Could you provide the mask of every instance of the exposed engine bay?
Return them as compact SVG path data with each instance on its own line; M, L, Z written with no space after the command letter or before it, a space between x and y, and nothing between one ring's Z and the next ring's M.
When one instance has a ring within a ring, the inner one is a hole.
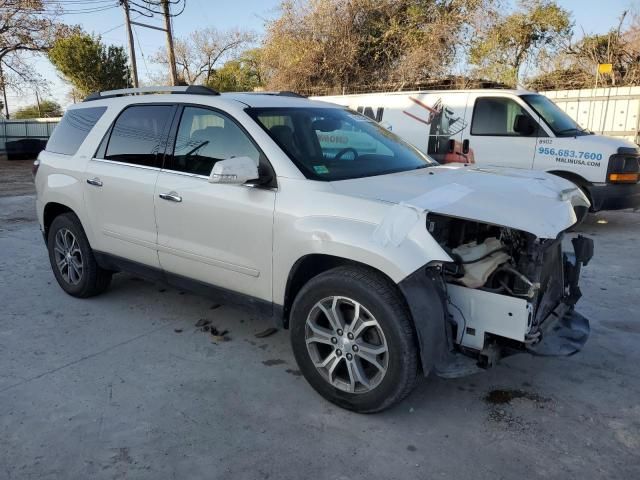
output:
M478 353L490 363L497 354L490 350L506 346L542 354L571 354L579 350L586 340L573 338L569 333L558 332L567 339L556 346L537 347L545 335L545 328L548 319L564 321L579 320L573 312L573 307L581 295L578 283L581 266L588 264L593 252L593 241L580 235L572 240L575 253L562 252L562 233L555 239L540 239L526 232L503 227L430 213L427 218L427 230L454 261L441 266L448 312L453 328L452 335L459 349Z

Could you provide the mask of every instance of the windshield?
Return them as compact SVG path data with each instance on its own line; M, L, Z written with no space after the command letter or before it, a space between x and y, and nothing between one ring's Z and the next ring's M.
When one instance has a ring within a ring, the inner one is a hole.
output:
M521 98L544 119L556 136L567 136L586 135L591 133L581 127L561 109L553 102L543 95L535 94L530 95L522 95Z
M437 165L435 161L423 154L371 119L350 110L333 108L251 108L246 111L257 121L300 169L307 178L328 181L357 178L405 171Z

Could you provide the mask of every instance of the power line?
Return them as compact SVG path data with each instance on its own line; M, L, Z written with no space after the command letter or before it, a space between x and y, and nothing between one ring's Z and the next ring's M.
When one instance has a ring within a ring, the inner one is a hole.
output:
M89 7L85 9L72 9L68 10L63 8L61 13L64 15L95 13L106 11L118 7L118 4L112 1L106 4L98 6L98 5ZM45 4L45 8L35 9L26 9L22 11L25 13L47 15L51 15L54 13L46 7L52 7L52 4ZM9 12L15 12L16 8L0 7L0 11Z
M141 57L142 57L145 68L145 70L147 74L147 78L151 77L150 76L150 72L147 64L146 57L143 51L141 43L140 43L138 35L136 30L133 26L132 28L133 32L140 51Z

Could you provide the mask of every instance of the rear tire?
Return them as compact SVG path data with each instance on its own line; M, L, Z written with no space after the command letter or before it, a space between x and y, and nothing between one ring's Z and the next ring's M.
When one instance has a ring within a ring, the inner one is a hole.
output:
M341 407L361 413L372 413L386 409L405 398L415 388L419 366L417 344L409 312L401 295L394 284L380 273L364 267L344 266L327 271L311 279L296 296L291 313L291 339L294 355L301 371L313 388L325 398Z
M52 269L58 283L65 292L75 297L86 298L100 294L108 288L112 277L112 272L101 268L97 263L94 255L80 221L74 213L64 213L54 219L49 228L47 242L49 257Z

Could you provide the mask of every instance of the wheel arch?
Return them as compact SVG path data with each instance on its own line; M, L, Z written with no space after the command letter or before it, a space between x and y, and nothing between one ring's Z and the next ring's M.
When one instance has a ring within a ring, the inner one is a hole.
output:
M396 289L409 315L411 325L418 343L418 359L426 376L443 357L448 347L445 323L445 315L446 309L439 282L436 278L436 273L427 266L419 269L398 283L394 282L389 276L382 271L369 265L347 258L323 254L310 254L302 257L293 265L287 280L285 295L285 301L282 307L281 318L283 328L289 328L289 317L293 303L297 295L304 285L313 278L322 273L340 266L352 266L366 269L379 275L387 281L389 285Z
M43 231L46 240L48 236L49 229L54 219L59 216L65 213L72 213L77 216L76 212L72 209L66 205L56 202L48 202L45 206L43 212Z
M586 187L590 186L592 183L580 175L575 173L561 170L548 170L547 173L555 175L571 182L580 187L582 191L586 194L588 194L588 190Z
M293 265L290 270L287 278L284 297L284 303L282 306L282 320L284 328L288 328L289 316L293 302L299 292L308 281L320 274L340 266L355 266L368 269L381 275L397 288L397 284L386 274L382 271L376 268L361 262L352 259L323 253L314 253L305 255L297 260Z
M593 209L593 199L590 192L590 187L592 183L580 175L575 173L561 170L550 170L546 172L556 176L560 177L573 183L580 188L591 204L590 210Z

